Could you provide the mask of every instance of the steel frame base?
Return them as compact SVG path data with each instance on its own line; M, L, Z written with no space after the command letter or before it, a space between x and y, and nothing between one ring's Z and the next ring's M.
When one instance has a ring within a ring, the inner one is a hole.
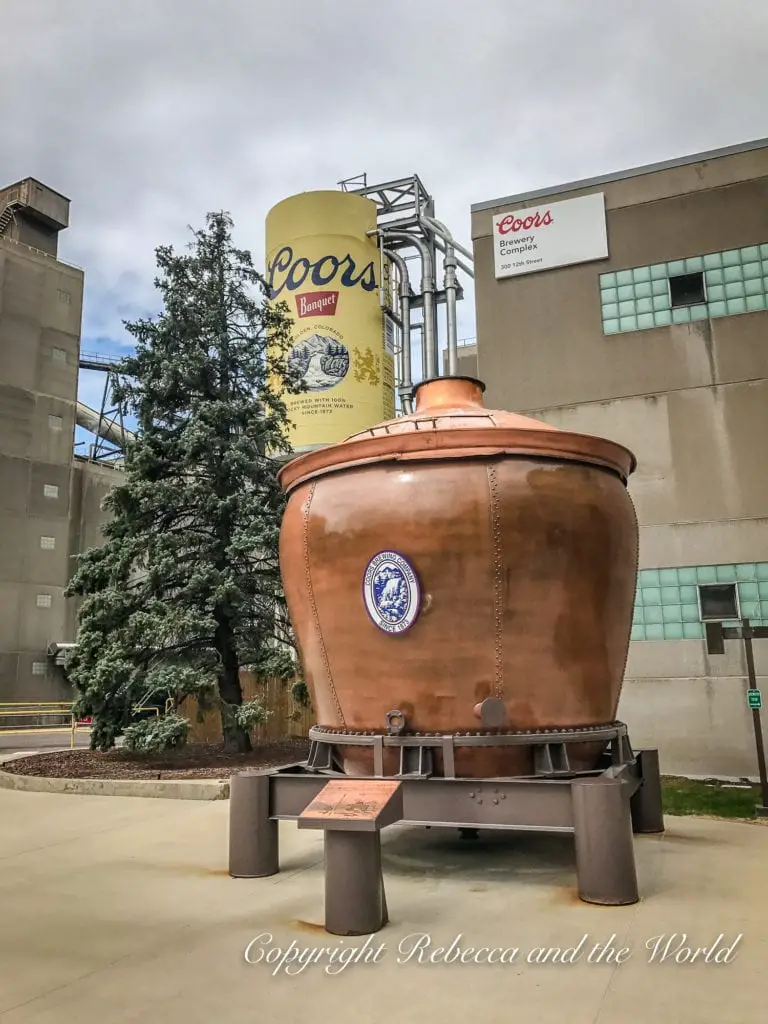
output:
M476 748L525 747L531 749L535 777L569 776L579 774L573 770L569 758L568 746L589 743L604 743L603 764L616 766L631 763L634 759L626 725L620 721L604 725L564 729L519 731L499 729L447 734L402 732L399 726L393 723L389 732L355 732L314 726L309 730L310 748L306 764L309 770L340 774L342 751L348 748L372 748L373 777L412 778L434 778L438 754L442 764L442 778L457 779L455 768L457 748ZM395 748L398 753L398 771L389 777L385 771L385 750ZM401 712L390 712L391 716L400 716Z
M398 780L402 805L399 822L415 825L455 828L467 836L479 828L574 834L578 895L584 902L615 906L633 904L639 900L632 835L664 832L658 751L642 750L627 761L579 774L522 778L459 779L404 776ZM250 770L231 777L229 871L232 877L265 877L279 872L278 821L297 820L331 779L347 779L353 784L371 781L371 777L351 777L332 770L320 771L304 762L276 770ZM372 934L388 922L381 863L380 830L358 830L354 822L341 825L329 823L325 830L325 930L338 935Z

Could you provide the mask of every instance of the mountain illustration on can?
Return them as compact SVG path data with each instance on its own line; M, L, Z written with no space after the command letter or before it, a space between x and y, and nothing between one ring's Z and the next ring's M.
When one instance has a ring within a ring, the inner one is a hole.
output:
M308 392L317 392L329 390L339 384L347 375L350 364L349 352L345 345L334 338L318 334L314 334L293 347L287 361L290 369L299 372Z

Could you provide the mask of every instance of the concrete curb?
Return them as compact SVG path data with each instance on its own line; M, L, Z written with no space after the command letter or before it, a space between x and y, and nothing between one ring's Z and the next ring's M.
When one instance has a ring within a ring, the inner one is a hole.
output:
M0 789L78 795L91 795L196 800L229 800L230 786L229 780L146 780L85 778L79 779L42 777L17 774L0 770ZM36 755L28 752L0 757L0 763Z

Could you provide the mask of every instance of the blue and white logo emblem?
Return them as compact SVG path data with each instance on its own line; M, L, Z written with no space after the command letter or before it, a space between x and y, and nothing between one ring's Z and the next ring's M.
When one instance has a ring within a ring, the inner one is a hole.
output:
M403 556L393 551L382 551L373 557L368 564L363 578L363 595L366 608L371 619L382 631L392 634L403 633L412 626L418 616L420 604L420 587L414 569Z

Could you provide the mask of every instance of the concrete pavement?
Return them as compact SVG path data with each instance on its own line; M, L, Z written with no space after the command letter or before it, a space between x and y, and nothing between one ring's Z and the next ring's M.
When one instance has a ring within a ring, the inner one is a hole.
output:
M266 880L233 880L226 875L228 802L192 802L0 791L0 1023L8 1024L147 1022L161 1024L271 1024L331 1020L336 1024L452 1022L530 1020L538 1024L757 1024L765 1015L765 997L758 980L768 960L768 827L691 819L669 819L667 836L636 839L642 903L628 908L599 908L582 905L575 896L572 845L568 837L497 834L472 845L450 832L403 827L385 831L385 876L392 923L373 940L379 962L351 963L338 974L326 974L327 957L293 976L264 963L246 964L243 953L251 940L266 933L273 939L251 945L251 960L274 949L361 948L364 939L340 940L323 932L322 841L320 834L281 824L281 874ZM447 947L460 934L460 947L519 947L514 963L398 963L398 945L414 933L429 933L434 946ZM732 963L648 964L647 939L686 932L694 946L710 945L724 932L728 945L741 933ZM575 947L586 933L589 937L575 964L527 963L534 947ZM586 961L585 954L610 938L632 953L622 965Z

